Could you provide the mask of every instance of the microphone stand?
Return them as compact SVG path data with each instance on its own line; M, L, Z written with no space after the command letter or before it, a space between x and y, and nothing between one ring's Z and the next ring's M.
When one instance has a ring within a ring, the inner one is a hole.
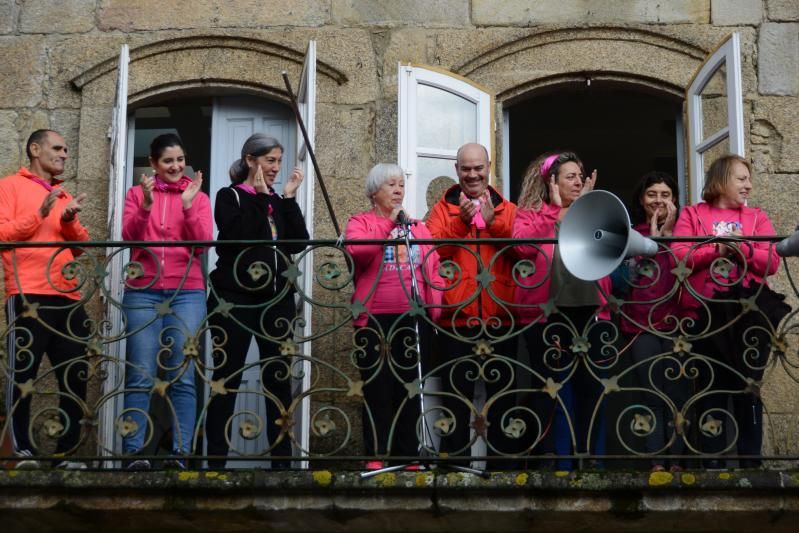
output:
M421 459L405 464L389 466L383 468L360 473L360 478L365 479L383 473L402 470L410 466L431 466L429 451L433 446L432 437L426 419L426 407L423 378L421 336L418 316L414 316L413 321L415 337L415 347L418 355L417 364L417 378L420 385L419 396L422 430L422 440L419 444L418 449ZM397 223L402 229L402 235L407 252L407 263L411 276L411 301L420 305L424 303L420 295L413 258L410 237L410 226L415 224L407 215L403 209L397 215ZM442 463L438 465L454 470L486 477L486 471L467 466ZM394 254L400 271L402 266L399 262L399 254Z

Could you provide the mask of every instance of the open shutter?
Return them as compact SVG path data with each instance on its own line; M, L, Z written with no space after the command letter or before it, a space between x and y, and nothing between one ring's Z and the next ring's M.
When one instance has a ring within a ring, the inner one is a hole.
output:
M492 160L491 182L494 182L493 162L493 95L486 89L463 77L434 67L406 65L399 64L398 77L398 151L399 163L406 172L406 185L405 208L413 218L423 218L438 198L447 180L435 180L439 177L449 177L453 182L457 182L454 164L458 147L469 142L477 142L487 147ZM432 196L437 196L428 202L428 187Z
M122 45L119 58L117 88L112 123L109 133L110 147L109 194L109 205L107 225L109 241L121 241L122 215L126 190L127 111L129 50L127 45ZM117 389L124 372L123 364L125 345L124 340L107 344L106 353L112 362L107 367L108 376L104 383L104 393L112 398L101 406L99 435L101 439L101 453L105 454L115 449L116 439L115 422L116 414L122 410L122 395L111 395ZM105 281L105 317L111 327L108 337L115 338L123 333L121 304L123 292L123 269L125 261L125 253L117 252L110 260L108 266L109 271ZM110 257L115 250L109 247L106 255Z
M298 107L310 142L313 148L315 141L316 75L316 41L310 40L308 45L302 73L296 96ZM297 164L302 167L305 178L304 184L298 192L298 200L303 211L311 240L314 236L314 201L315 179L313 165L301 129L297 126L297 144L299 148L297 156ZM310 442L309 424L310 420L310 398L305 396L295 416L295 426L298 430L297 438L303 451L309 450ZM300 267L303 274L299 281L303 294L310 296L313 285L313 255L309 251ZM301 376L293 385L293 396L297 397L311 387L311 363L303 360ZM305 319L303 329L297 333L300 338L310 338L312 334L311 305L307 297L303 302L302 312ZM303 352L308 355L309 344L305 342ZM303 462L302 468L307 467L307 462Z
M695 204L701 200L706 164L724 153L733 153L743 157L745 153L740 48L740 37L738 33L733 33L709 56L695 74L686 94L689 139L690 183L690 201Z

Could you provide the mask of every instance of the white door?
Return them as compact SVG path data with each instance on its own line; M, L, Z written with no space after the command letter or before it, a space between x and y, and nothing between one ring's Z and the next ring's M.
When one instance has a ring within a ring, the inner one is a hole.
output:
M121 241L122 212L126 190L126 152L128 140L127 105L129 53L128 45L122 45L119 58L117 87L112 125L109 134L111 155L109 177L109 208L107 224L109 241ZM125 349L124 341L107 343L105 352L112 362L105 367L108 375L103 384L103 395L109 395L109 400L100 406L98 434L100 438L100 455L107 455L120 448L115 427L116 414L123 409L122 397L112 393L117 392L124 370L119 362L124 359ZM109 259L103 297L105 305L105 318L112 327L105 335L112 338L122 334L121 302L123 291L123 275L122 270L126 261L125 253L116 253L112 247L106 251Z
M406 173L406 193L405 208L413 218L423 218L438 198L433 199L431 203L427 202L428 189L435 180L436 194L449 177L453 183L458 181L454 166L458 147L469 142L476 142L485 146L492 158L491 180L494 184L493 159L494 132L493 115L493 95L486 89L465 78L433 67L405 65L400 64L398 74L398 153L399 163Z
M423 219L447 187L458 182L455 167L457 149L465 143L476 142L486 147L491 158L490 182L495 186L493 96L490 91L463 77L434 67L399 64L398 76L398 152L399 164L406 173L405 208L412 218ZM441 398L434 393L440 388L438 377L426 380L424 388L432 394L425 394L426 425L431 429L439 415L435 409ZM475 391L475 403L480 410L485 400L485 389L478 384ZM486 449L483 439L477 439L471 450L472 455L485 455ZM433 446L437 446L437 436L432 432ZM482 463L476 463L477 468L482 467Z
M276 138L284 147L283 163L274 184L277 193L281 193L289 173L295 164L296 144L294 117L286 107L271 101L247 96L219 97L214 99L212 115L211 164L210 195L213 208L218 190L230 185L228 170L231 164L241 157L241 149L248 136L258 132L267 134ZM273 421L267 420L264 399L260 394L237 394L235 413L252 412L253 422L262 426ZM244 418L237 417L232 433L231 452L235 450L244 455L258 455L268 448L268 441L265 430L255 439L243 439L235 428ZM259 366L255 365L244 372L239 390L260 391ZM260 358L254 338L247 353L246 365L253 364ZM229 467L248 468L264 465L263 461L236 461L230 463ZM216 253L213 249L209 254L209 271L215 267ZM219 234L215 226L214 238ZM210 342L205 349L209 352Z
M726 153L733 153L745 157L740 46L740 37L738 33L732 33L705 61L696 73L686 93L689 140L690 182L689 200L693 203L701 201L706 165L717 157Z

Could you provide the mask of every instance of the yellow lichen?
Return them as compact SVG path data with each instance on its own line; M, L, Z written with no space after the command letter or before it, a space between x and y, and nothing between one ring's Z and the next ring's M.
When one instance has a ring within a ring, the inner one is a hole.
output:
M684 473L682 474L681 475L681 482L686 485L693 485L696 481L696 476L690 473Z
M325 470L320 471L313 471L313 477L316 483L317 483L321 486L325 487L330 485L332 481L332 472Z
M668 472L651 472L649 478L649 486L660 486L667 485L671 483L673 479L673 475Z
M526 473L521 473L516 476L515 481L517 485L522 486L526 484L528 480L528 474Z
M178 479L181 481L185 481L194 480L199 478L199 472L195 471L181 471L178 475Z

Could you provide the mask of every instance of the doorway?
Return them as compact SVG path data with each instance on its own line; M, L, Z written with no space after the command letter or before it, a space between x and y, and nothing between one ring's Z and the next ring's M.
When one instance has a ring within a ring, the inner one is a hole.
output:
M513 201L517 201L523 175L528 164L540 153L552 150L572 150L580 156L588 174L595 168L598 172L597 187L617 194L628 206L637 180L648 171L655 170L666 172L678 178L682 199L685 193L683 143L682 102L674 98L618 87L607 86L599 87L586 85L561 86L555 91L538 95L506 108L509 138L505 140L509 145L509 172L510 196Z
M240 95L236 96L205 96L172 98L134 109L128 117L128 137L126 189L138 183L142 174L152 174L149 162L149 145L158 134L173 133L179 135L184 143L187 159L186 175L193 177L196 171L203 170L203 192L209 195L213 209L218 191L230 184L228 168L240 155L241 146L252 133L261 132L275 137L284 147L283 164L273 186L280 195L290 170L298 164L296 123L293 114L286 105L263 98ZM152 438L144 452L148 455L169 454L171 449L169 431L171 423L170 409L158 395L152 395L150 414L154 426ZM263 395L255 393L242 393L237 395L234 415L236 424L243 421L242 413L255 420L266 421L266 412ZM243 438L238 431L232 431L231 453L256 457L270 448L265 430L253 437ZM253 339L247 354L247 370L242 373L241 391L260 391L259 352ZM197 380L198 427L204 424L202 418L210 393L203 385L210 382L210 370L203 381ZM230 468L264 467L264 460L230 461ZM216 262L215 248L207 252L205 270L209 272L214 269ZM297 396L305 385L300 378L292 381L293 396ZM302 422L303 412L297 409L295 425L300 433L305 431ZM207 335L205 340L206 368L213 367L210 363L210 343ZM300 193L297 198L303 212L307 212L307 198ZM203 453L202 440L198 440L197 453ZM300 443L307 439L301 434L297 434ZM214 225L214 239L219 232Z

